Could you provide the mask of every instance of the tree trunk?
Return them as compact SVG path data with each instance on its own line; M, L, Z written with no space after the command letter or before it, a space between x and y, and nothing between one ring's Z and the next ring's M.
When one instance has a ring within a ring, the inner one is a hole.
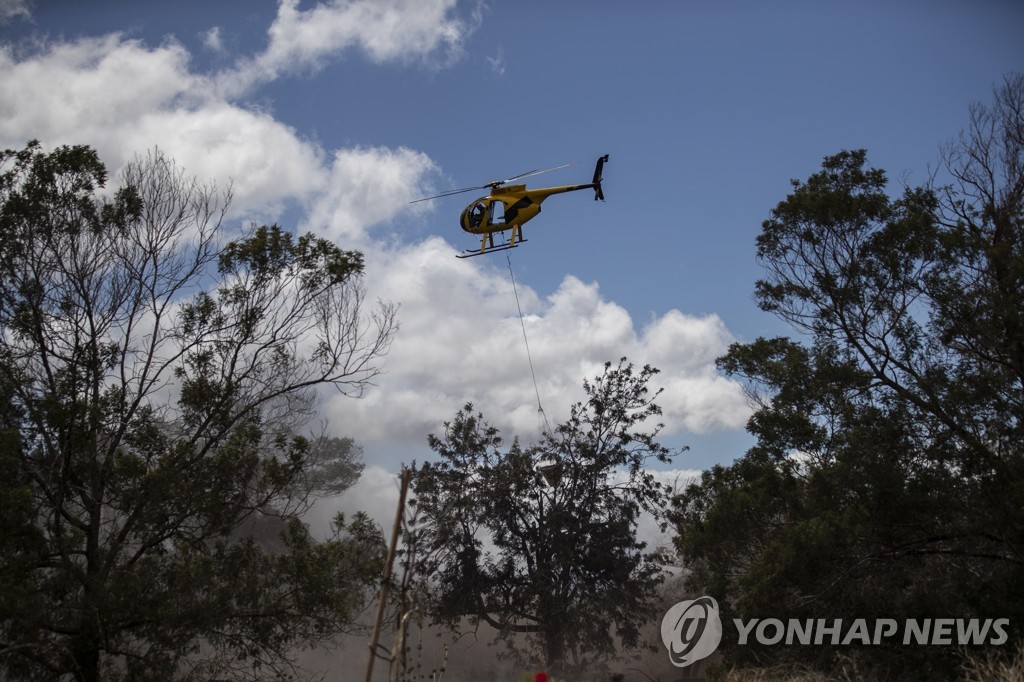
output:
M73 650L73 673L77 682L100 682L100 652L97 640L93 633L85 633L80 636Z
M555 616L547 619L544 626L545 654L546 661L545 666L550 675L557 677L561 676L564 659L565 635L563 622Z

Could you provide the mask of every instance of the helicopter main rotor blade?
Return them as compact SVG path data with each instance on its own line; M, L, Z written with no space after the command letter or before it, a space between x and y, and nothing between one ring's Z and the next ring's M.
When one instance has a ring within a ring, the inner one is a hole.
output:
M517 180L551 171L557 170L578 164L578 161L569 163L550 168L534 169L509 178L504 180L497 180L478 186L449 190L436 195L411 201L410 203L415 203L449 196L466 192L483 189L489 189L493 190L503 185Z
M482 186L477 186L465 188L449 190L436 195L411 201L410 203L416 203L433 199L440 198L471 191L490 188L490 185L480 185Z
M536 169L514 176L502 181L489 184L485 186L499 185L504 184L528 177L551 171L557 170L578 164L578 162L572 162L549 168Z

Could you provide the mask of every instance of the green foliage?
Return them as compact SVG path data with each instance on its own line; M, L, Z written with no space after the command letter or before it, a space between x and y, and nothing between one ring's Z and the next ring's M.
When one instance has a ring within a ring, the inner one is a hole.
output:
M1024 77L1014 75L997 92L994 108L974 107L970 132L946 148L947 169L955 182L945 187L905 188L899 198L888 197L884 172L868 167L864 151L844 152L826 159L821 171L798 183L765 223L757 247L767 274L755 290L760 307L792 323L804 341L779 338L734 345L718 366L748 381L757 409L748 426L758 443L733 465L714 467L675 500L676 547L691 564L691 586L716 595L727 617L844 618L1008 617L1015 623L1024 615L1024 516L1024 325ZM957 675L958 654L940 649L875 646L852 653L876 678L934 679ZM730 658L810 664L826 672L835 659L827 647L733 647Z
M613 649L613 635L627 648L638 646L641 627L648 622L655 588L660 584L665 556L648 550L636 537L637 521L642 511L662 517L666 493L645 466L652 461L669 462L671 453L656 441L660 426L651 423L661 412L647 386L656 371L648 366L638 372L623 360L618 366L606 365L603 375L584 383L587 400L572 407L569 418L535 445L523 449L516 439L506 448L499 433L468 405L446 427L442 437L430 436L430 445L440 458L412 470L420 536L406 541L430 546L433 591L430 614L434 621L457 625L463 617L495 627L519 656L539 660L550 666L585 666Z
M375 375L394 328L394 310L386 305L369 321L360 313L362 257L310 236L293 239L277 227L262 227L223 245L217 240L229 195L185 178L159 152L126 167L120 189L104 199L105 167L89 147L62 147L48 154L32 142L24 151L0 153L0 532L0 668L9 679L167 679L176 675L243 677L268 670L287 670L294 647L322 642L351 626L383 565L383 537L363 515L336 525L334 537L316 543L297 519L316 495L341 492L360 474L359 451L350 440L295 433L311 417L315 389L324 385L357 392Z
M329 241L309 234L301 236L294 244L292 236L275 225L260 227L247 239L229 244L220 254L218 265L221 274L247 271L254 277L267 281L279 277L283 274L297 271L301 273L300 282L303 288L313 290L326 286L335 286L362 272L363 268L362 254L355 251L344 251Z

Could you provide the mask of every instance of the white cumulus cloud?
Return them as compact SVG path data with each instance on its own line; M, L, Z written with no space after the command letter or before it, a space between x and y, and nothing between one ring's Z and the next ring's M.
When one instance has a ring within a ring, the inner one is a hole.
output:
M0 81L0 143L6 148L20 148L30 139L41 139L48 148L63 144L86 144L96 149L113 177L125 162L153 147L161 148L192 175L235 186L235 211L245 213L305 196L326 181L321 151L270 115L210 96L210 81L189 71L190 54L180 45L172 42L154 49L115 33L102 37L54 44L28 58L18 61L9 48L0 49L0 70L6 74Z
M536 437L544 423L537 412L537 393L551 426L566 416L569 405L583 398L581 383L601 373L605 361L615 363L623 356L638 365L651 364L660 370L651 387L664 389L658 401L664 410L665 434L698 433L742 427L750 412L740 385L717 374L713 362L733 340L721 319L713 315L694 318L674 309L640 330L626 309L601 296L598 286L567 275L555 292L544 298L520 282L517 288L524 315L522 324L505 260L455 259L455 249L438 237L397 249L367 250L367 280L371 293L399 303L401 328L375 390L361 400L331 399L326 410L330 420L369 448L397 451L424 445L426 433L439 431L442 423L469 401L508 436ZM537 381L535 389L530 369L531 358Z
M410 201L423 191L424 179L438 170L435 165L425 154L405 148L368 147L356 147L337 150L334 154L322 190L311 200L306 221L309 227L332 239L345 241L349 245L362 243L368 227L387 222L400 213L419 214L426 209L421 205L410 205Z
M299 0L281 0L276 17L268 32L269 44L266 50L252 59L239 62L237 68L221 75L220 88L227 94L237 94L256 84L275 79L283 74L303 70L315 70L350 49L357 48L374 63L436 59L445 64L460 57L462 41L476 29L475 23L469 24L454 14L455 0L332 0L305 10L299 9Z

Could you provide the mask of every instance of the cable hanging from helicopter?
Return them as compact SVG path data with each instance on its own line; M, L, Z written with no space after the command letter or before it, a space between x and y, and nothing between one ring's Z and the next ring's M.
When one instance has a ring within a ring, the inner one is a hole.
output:
M544 433L551 433L550 426L542 406L540 393L532 358L523 314L519 299L509 253L506 253L506 257L517 308L521 324L528 362L537 400L537 411L543 422Z

